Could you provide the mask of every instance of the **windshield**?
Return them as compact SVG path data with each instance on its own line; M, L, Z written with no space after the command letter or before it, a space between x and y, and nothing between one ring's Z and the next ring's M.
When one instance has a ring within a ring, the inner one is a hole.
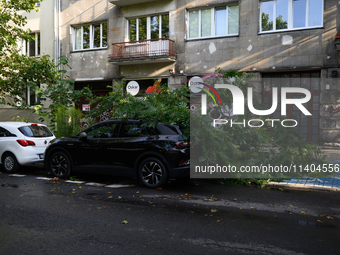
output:
M52 132L45 126L40 126L36 125L38 126L23 126L18 128L21 133L28 137L49 137L53 136Z

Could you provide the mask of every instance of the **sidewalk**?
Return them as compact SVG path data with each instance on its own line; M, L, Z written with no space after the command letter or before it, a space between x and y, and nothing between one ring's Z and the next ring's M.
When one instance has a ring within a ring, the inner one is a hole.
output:
M284 180L281 182L268 182L267 187L279 188L286 189L291 188L295 189L312 190L333 191L340 191L340 175L337 176L333 178L314 178L296 179Z
M287 189L287 188L296 189L309 190L332 191L340 191L340 172L332 178L310 178L294 179L296 178L284 180L281 182L268 182L267 187ZM332 150L322 149L329 155L326 159L332 164L340 164L339 157L339 153L333 153L336 152L340 152L339 148L336 150Z

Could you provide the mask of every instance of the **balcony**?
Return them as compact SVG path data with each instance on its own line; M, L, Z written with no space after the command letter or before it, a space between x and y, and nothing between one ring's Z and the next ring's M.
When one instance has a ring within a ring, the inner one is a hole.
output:
M144 64L148 63L175 62L176 60L176 54L174 48L174 41L166 38L162 38L160 39L156 39L137 41L117 43L112 43L112 54L109 55L109 62L119 65Z
M109 0L109 2L115 5L120 7L139 4L155 1L157 0Z

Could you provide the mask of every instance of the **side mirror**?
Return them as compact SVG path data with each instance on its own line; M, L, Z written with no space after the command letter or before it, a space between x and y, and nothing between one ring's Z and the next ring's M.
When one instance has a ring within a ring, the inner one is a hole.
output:
M87 133L85 132L81 132L79 135L79 139L82 140L86 140L87 138Z

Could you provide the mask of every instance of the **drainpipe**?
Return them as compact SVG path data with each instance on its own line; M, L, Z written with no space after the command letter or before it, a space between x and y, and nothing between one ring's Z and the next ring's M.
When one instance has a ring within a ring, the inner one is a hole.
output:
M61 55L61 38L60 40L61 34L61 0L58 0L58 60Z
M54 0L54 18L53 16L54 20L54 59L57 64L58 57L57 56L57 36L58 38L57 33L57 0Z
M60 37L61 33L61 29L60 25L61 21L61 16L60 12L61 0L54 0L54 59L57 64L58 62L60 57L61 51L61 42ZM58 69L60 68L59 66Z

